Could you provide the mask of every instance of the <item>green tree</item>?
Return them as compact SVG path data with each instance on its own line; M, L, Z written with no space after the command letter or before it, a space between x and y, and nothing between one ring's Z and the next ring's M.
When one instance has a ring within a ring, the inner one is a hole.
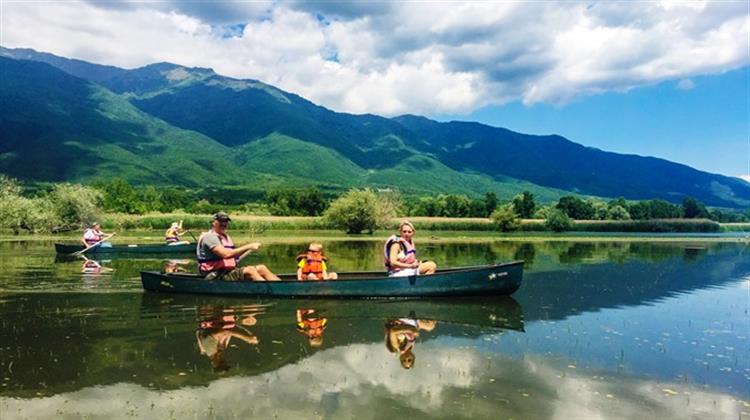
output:
M463 195L446 195L445 202L445 208L442 216L449 217L468 217L470 210L470 200L467 196Z
M533 215L534 220L535 219L547 219L550 213L556 207L550 206L552 205L548 205L546 206L542 206L538 207Z
M688 218L704 218L708 217L708 211L702 203L691 197L685 197L682 202L682 209L683 217Z
M560 198L556 208L562 211L571 218L579 220L589 220L594 218L594 210L591 204L574 196L565 196Z
M221 206L217 204L212 204L206 199L202 199L190 206L186 210L193 214L210 214L215 213L221 210Z
M650 200L647 202L649 207L649 214L650 218L664 219L669 218L680 218L682 213L680 207L674 204L668 202L664 200L657 199L655 200Z
M554 209L550 211L550 212L548 217L545 222L545 226L549 229L555 232L561 232L569 230L572 227L573 223L570 217L566 213L559 209Z
M485 211L483 217L487 217L493 213L497 207L499 203L497 196L494 192L487 192L484 197L484 201Z
M266 191L265 196L265 201L269 208L271 214L282 216L318 216L325 210L327 203L319 189L315 187L300 189L279 189Z
M514 204L506 204L501 206L500 206L492 213L490 217L493 222L498 228L500 230L504 232L515 231L521 228L521 222L514 209Z
M144 214L147 210L146 204L142 200L135 188L128 183L124 178L115 178L108 182L96 184L96 187L103 191L104 195L104 207L108 210L130 214Z
M591 207L592 211L591 219L596 220L606 220L608 217L608 212L609 208L606 202L595 198L589 198L585 200L586 204Z
M486 204L484 199L475 199L470 200L469 207L469 212L468 217L472 217L483 218L488 217L491 212L489 213L486 212Z
M630 220L630 215L627 210L627 209L619 205L609 207L607 214L607 219L612 220Z
M512 201L512 204L515 212L519 217L527 219L533 217L535 210L536 206L533 194L528 191L524 191L523 193L515 196Z
M325 221L331 226L338 229L342 229L351 234L360 233L364 231L371 233L376 229L386 227L389 220L396 216L395 205L389 200L382 200L376 193L369 189L360 190L351 189L332 203L324 214Z
M172 187L167 187L162 189L161 190L161 206L160 211L165 212L171 212L180 209L185 209L192 202L189 194L183 190Z

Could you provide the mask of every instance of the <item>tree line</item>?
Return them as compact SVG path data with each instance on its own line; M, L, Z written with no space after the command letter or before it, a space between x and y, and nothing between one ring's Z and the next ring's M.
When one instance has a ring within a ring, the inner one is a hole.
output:
M208 214L221 210L254 214L266 214L282 216L323 216L331 223L351 232L372 230L380 227L380 221L399 216L416 216L466 218L490 218L503 232L520 229L522 219L543 219L550 230L567 230L575 220L611 220L619 221L665 219L690 219L703 218L725 223L750 221L750 208L744 211L709 209L695 198L685 197L679 205L660 199L636 201L619 198L608 201L596 198L583 198L571 195L561 197L556 203L538 204L532 192L525 191L513 197L502 199L493 192L488 192L479 198L456 194L440 194L433 196L404 197L397 191L377 191L369 189L353 189L338 196L322 192L318 187L288 188L273 188L252 197L230 190L193 190L175 187L135 186L120 178L85 186L73 184L56 184L37 190L34 194L24 193L22 185L15 180L0 174L0 227L15 231L56 232L79 228L99 218L102 212L133 214L182 212L194 214Z

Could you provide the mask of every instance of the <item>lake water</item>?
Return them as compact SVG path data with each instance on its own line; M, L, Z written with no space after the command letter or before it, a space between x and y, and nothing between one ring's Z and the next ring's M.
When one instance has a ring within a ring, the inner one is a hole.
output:
M220 298L142 293L138 270L172 268L195 271L190 255L172 259L120 257L94 262L79 258L56 259L51 242L6 239L0 245L0 419L22 418L278 418L461 418L568 419L589 418L750 419L750 248L746 242L667 241L478 241L421 242L420 253L446 267L525 259L524 285L512 297L415 300L274 300L251 298ZM381 242L365 240L326 241L326 252L335 271L380 269ZM294 272L294 257L307 245L302 243L271 243L243 263L264 263L278 272Z

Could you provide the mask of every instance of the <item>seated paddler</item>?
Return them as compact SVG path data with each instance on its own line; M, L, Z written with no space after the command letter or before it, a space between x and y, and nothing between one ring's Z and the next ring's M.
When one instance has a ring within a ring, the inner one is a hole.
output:
M257 250L262 245L258 242L252 242L237 247L226 232L231 219L225 212L220 211L212 216L211 230L202 234L198 239L196 250L200 273L208 279L218 279L228 281L252 280L256 281L279 280L279 278L264 265L252 265L239 267L238 262L244 255Z
M170 227L166 230L165 235L165 241L167 245L174 245L189 244L189 241L184 241L180 240L180 236L187 232L182 228L182 221L178 222L173 222Z
M421 261L417 258L417 251L413 239L415 232L414 224L407 220L403 220L399 226L399 231L397 235L393 235L387 239L384 248L384 264L390 277L396 277L422 275L426 275L435 273L437 267L435 263L429 260Z
M85 230L83 235L81 239L81 243L87 248L92 246L100 242L99 247L111 247L111 244L107 242L101 242L109 236L113 236L115 234L107 234L101 230L101 226L99 222L94 222Z

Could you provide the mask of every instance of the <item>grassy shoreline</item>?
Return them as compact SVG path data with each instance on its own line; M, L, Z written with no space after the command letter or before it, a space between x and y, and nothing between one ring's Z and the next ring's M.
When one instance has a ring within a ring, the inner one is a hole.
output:
M619 232L638 233L691 233L746 232L750 231L750 223L740 223L722 224L706 219L655 219L649 220L616 221L612 220L575 220L570 228L571 232L599 233L604 232L615 233ZM166 229L172 221L183 220L185 228L197 230L208 228L211 216L175 213L171 214L154 213L142 215L108 214L102 218L103 228L111 230L159 230ZM232 230L244 230L260 233L271 230L331 230L321 217L267 216L232 214ZM490 219L481 218L410 217L419 230L442 231L500 232ZM545 225L544 220L534 219L522 219L520 231L528 233L550 232ZM393 218L387 230L395 230L401 218Z
M629 232L565 232L561 233L524 231L509 233L496 231L448 230L429 230L419 228L419 223L415 222L418 228L417 242L424 243L459 242L465 243L480 242L549 242L564 241L587 242L750 242L750 235L739 232L714 232L710 233L692 232L645 233ZM380 230L370 234L347 235L341 231L326 229L270 229L262 232L232 227L230 233L237 243L255 240L265 243L298 243L315 240L326 241L350 241L381 242L396 230ZM9 231L0 231L0 243L18 241L78 242L81 232L70 232L58 234L26 234L14 235ZM123 244L146 243L161 243L163 239L163 229L128 229L119 231L113 242ZM193 233L197 236L202 229L194 229ZM191 235L186 235L185 239L193 241Z

